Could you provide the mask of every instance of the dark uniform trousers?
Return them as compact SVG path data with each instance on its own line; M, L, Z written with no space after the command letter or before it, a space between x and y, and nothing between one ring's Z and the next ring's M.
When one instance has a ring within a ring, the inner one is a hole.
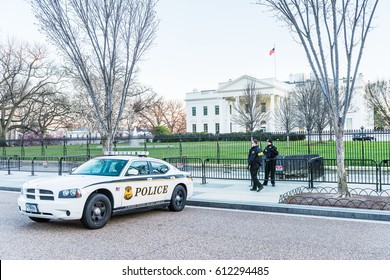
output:
M260 187L262 186L259 180L257 175L260 167L260 165L259 163L255 163L250 166L250 172L252 183L252 187L255 188Z
M269 178L270 175L271 179L271 184L274 185L275 185L275 174L276 162L276 158L269 158L271 159L266 159L265 166L265 172L263 185L267 185Z

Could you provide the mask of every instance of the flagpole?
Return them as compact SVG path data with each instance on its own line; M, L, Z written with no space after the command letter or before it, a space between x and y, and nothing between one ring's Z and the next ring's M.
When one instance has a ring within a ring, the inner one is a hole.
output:
M276 78L276 51L273 53L274 57L274 78L276 81L277 76ZM274 46L274 50L276 50L275 47L275 43Z

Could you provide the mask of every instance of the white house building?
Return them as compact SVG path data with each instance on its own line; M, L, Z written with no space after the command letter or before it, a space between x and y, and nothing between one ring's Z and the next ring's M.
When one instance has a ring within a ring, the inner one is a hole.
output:
M185 100L186 104L186 112L187 132L227 133L236 132L244 132L246 128L238 125L232 121L232 116L236 113L234 107L235 102L238 102L238 97L243 96L246 88L248 84L255 84L255 90L260 92L264 101L261 105L269 113L267 120L261 124L261 128L268 132L280 131L280 128L276 127L273 117L273 114L277 105L283 97L292 93L296 83L306 81L303 74L290 75L290 81L286 82L280 81L273 78L265 79L259 79L246 75L244 75L236 79L225 82L219 84L217 89L211 90L194 91L186 94ZM345 129L358 129L362 126L368 129L374 127L374 123L373 114L366 108L363 96L365 83L361 74L356 84L356 88L354 96L353 105L347 117Z

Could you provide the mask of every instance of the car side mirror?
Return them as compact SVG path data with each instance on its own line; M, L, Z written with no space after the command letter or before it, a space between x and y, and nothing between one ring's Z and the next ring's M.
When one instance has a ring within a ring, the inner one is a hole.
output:
M126 174L128 176L134 176L139 175L139 171L136 169L132 169L134 168L130 169L129 169Z

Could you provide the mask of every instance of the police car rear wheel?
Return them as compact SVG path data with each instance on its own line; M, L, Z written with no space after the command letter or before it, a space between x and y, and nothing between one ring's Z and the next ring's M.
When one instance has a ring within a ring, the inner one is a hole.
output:
M96 193L90 196L87 201L84 208L83 215L81 219L81 223L87 228L92 229L98 229L104 227L109 220L112 212L111 203L107 196L102 194Z
M29 217L32 221L42 223L48 222L51 220L49 219L43 218Z
M185 188L181 185L177 185L174 190L172 194L171 200L170 204L168 208L172 211L178 212L184 209L186 202L186 192Z

